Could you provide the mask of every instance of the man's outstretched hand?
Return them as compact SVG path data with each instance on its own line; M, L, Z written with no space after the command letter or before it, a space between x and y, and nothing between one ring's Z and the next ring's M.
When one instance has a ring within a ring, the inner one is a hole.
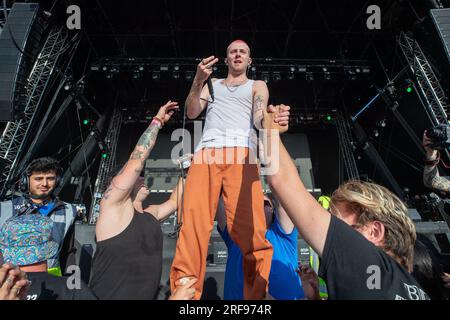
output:
M165 105L161 106L156 116L158 119L162 121L162 124L164 124L168 122L171 117L174 113L175 110L179 109L178 102L176 102L169 100Z
M263 111L263 119L262 124L264 129L272 129L279 130L280 133L284 133L288 130L289 118L289 114L290 107L283 104L274 106L270 104L267 109Z

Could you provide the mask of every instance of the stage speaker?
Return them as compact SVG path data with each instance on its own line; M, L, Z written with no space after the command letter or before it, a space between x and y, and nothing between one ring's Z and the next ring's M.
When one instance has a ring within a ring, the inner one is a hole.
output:
M95 225L87 224L75 223L75 241L76 257L75 262L80 268L81 274L81 278L85 283L89 283L91 275L92 260L95 252L96 247L95 236Z
M41 39L45 26L45 22L38 3L14 3L8 16L4 27L0 35L0 121L14 121L21 118L26 105L27 97L27 80L41 46Z
M450 63L450 8L445 8L443 9L434 9L430 10L431 17L438 31L439 36L444 46L445 53Z

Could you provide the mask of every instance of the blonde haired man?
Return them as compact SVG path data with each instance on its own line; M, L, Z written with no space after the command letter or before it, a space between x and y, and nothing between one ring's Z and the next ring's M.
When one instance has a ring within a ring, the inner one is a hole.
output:
M407 214L407 209L398 197L384 187L371 183L359 181L350 181L342 185L333 193L330 210L332 214L323 208L306 189L301 180L294 164L280 139L279 157L273 158L279 160L279 172L267 178L272 190L300 233L309 244L322 258L319 274L326 282L330 299L404 299L419 300L429 298L410 274L415 240L415 228ZM277 131L272 131L271 135L278 135Z

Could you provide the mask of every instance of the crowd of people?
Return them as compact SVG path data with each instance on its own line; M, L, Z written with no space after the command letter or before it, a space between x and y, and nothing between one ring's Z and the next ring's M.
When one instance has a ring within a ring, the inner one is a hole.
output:
M269 104L269 92L265 82L247 79L247 72L252 62L250 48L243 40L235 40L227 47L225 62L229 68L226 79L212 79L209 86L205 84L219 58L212 56L200 61L185 105L189 119L197 118L206 108L205 130L192 158L186 180L180 179L166 203L143 205L150 193L142 176L145 163L155 145L159 131L168 122L179 107L177 102L169 101L161 107L137 143L127 162L111 172L107 189L103 192L96 229L96 249L92 263L92 276L89 285L70 275L64 275L68 265L63 250L73 231L76 212L74 205L59 200L53 193L60 180L61 170L55 159L43 158L33 160L23 174L19 184L24 196L1 203L0 208L0 300L102 299L157 299L162 271L163 234L159 223L175 212L182 212L183 217L170 274L171 300L197 300L202 297L209 240L216 219L218 230L228 249L223 299L323 300L318 278L325 282L327 299L396 299L419 300L448 298L450 280L435 248L424 236L418 235L404 203L386 187L365 181L347 181L334 191L326 208L307 191L289 154L279 136L288 130L290 106ZM299 265L298 248L299 234L321 259L317 274L311 265ZM261 164L250 160L257 154L258 141L263 141L264 167L272 168L266 178L272 193L264 194L260 180ZM432 187L438 183L436 153L427 147L428 158L423 179ZM265 140L254 137L254 127ZM425 134L424 147L429 144Z

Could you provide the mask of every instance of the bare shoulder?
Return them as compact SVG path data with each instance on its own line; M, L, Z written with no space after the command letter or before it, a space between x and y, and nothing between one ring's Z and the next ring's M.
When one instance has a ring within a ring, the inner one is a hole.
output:
M259 93L268 92L268 88L266 82L261 80L255 80L252 87L253 91L253 95L254 94L258 92Z
M211 78L211 80L213 83L218 80L220 79L216 78Z

